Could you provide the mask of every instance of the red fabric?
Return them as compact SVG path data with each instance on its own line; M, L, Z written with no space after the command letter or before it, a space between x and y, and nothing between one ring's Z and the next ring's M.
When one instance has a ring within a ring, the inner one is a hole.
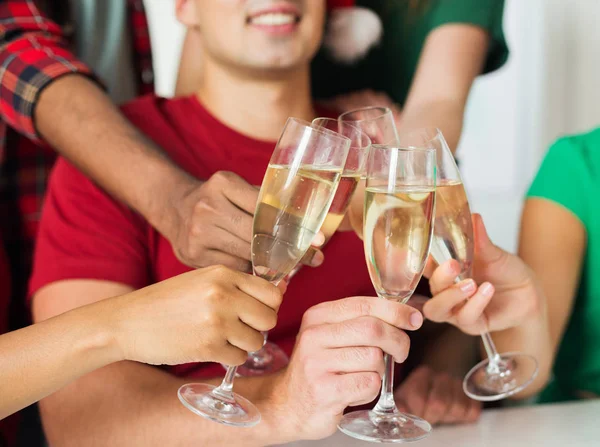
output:
M0 229L10 261L13 278L13 294L16 305L24 298L31 265L33 249L49 172L55 160L54 152L42 146L34 127L32 114L39 94L51 81L67 73L76 72L88 75L91 71L69 51L69 43L58 25L40 13L33 0L0 0L0 75L2 82L0 89L0 200ZM142 0L125 0L127 4L140 94L153 91L150 39ZM37 142L39 146L32 144L28 137ZM15 309L15 315L19 316L19 311Z
M30 288L31 293L52 282L65 279L88 278L108 280L122 283L138 288L190 270L176 259L169 243L135 213L111 199L67 162L61 159L52 174L37 244L33 276ZM193 98L168 100L145 97L124 108L125 113L135 124L168 151L173 160L198 178L206 179L219 170L233 171L255 185L260 185L275 143L254 140L236 132L215 119ZM352 232L334 235L325 249L325 263L317 269L303 268L291 281L279 314L278 324L269 337L290 355L304 311L319 302L357 295L374 295L365 263L362 243ZM181 376L220 376L224 373L220 365L205 365L191 364L168 368L175 374Z
M354 7L356 2L354 1L356 0L327 0L327 7L330 11L335 9L342 8L347 8Z

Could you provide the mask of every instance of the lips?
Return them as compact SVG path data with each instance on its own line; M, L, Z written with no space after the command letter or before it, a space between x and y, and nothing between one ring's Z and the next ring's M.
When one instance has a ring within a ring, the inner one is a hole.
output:
M254 25L269 26L280 26L293 24L298 23L299 17L293 14L283 13L276 13L268 12L249 18L249 23Z
M301 11L294 5L289 3L276 5L260 10L252 12L248 17L247 22L248 24L272 33L281 33L290 32L294 30L301 19Z

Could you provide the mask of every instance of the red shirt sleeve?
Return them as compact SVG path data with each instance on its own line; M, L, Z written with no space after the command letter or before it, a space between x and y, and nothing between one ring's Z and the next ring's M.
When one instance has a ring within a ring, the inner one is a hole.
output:
M33 120L34 107L41 91L54 80L68 73L80 73L91 76L91 70L70 52L60 26L43 16L35 5L33 0L2 0L0 4L0 76L2 81L0 87L0 118L16 130L31 139L39 140Z
M151 282L148 249L149 226L142 217L111 197L88 179L74 167L63 159L59 159L51 175L35 251L33 272L30 283L30 297L42 287L56 281L72 279L94 279L112 281L128 285L137 289L147 285Z

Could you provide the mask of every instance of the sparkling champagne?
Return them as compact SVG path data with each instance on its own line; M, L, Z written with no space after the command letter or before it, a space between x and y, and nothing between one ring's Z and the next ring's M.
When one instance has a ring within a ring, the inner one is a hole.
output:
M434 188L407 186L401 186L390 192L384 187L368 187L366 191L364 233L366 258L371 278L379 295L389 299L408 300L414 291L421 276L430 249L435 198Z
M328 170L305 165L295 168L279 165L269 165L264 179L253 225L252 260L255 274L276 283L286 276L300 260L309 248L328 212L341 176L341 170Z
M461 266L460 278L467 278L471 276L473 253L473 230L470 211L467 196L462 182L442 180L437 189L437 198L435 222L431 251L434 260L439 264L451 259L457 260Z
M354 173L349 174L344 174L341 176L337 190L329 211L321 228L321 230L325 237L325 243L330 239L337 230L344 218L349 205L360 179L360 174Z

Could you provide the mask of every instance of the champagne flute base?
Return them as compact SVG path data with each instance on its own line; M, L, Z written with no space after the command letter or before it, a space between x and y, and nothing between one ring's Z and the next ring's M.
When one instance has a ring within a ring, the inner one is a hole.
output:
M260 411L249 401L240 395L235 393L226 394L219 392L215 386L204 384L186 384L179 388L178 392L178 396L182 404L192 412L209 420L230 426L243 427L251 427L259 423L261 419Z
M289 359L285 352L275 344L268 341L259 351L250 354L246 362L237 368L237 376L248 377L259 376L276 372L284 368L289 363Z
M538 371L538 364L535 358L529 355L518 353L507 353L499 355L499 362L495 365L490 363L489 359L484 360L473 367L465 377L463 383L464 392L472 399L480 401L494 401L503 399L518 393L527 387L536 378Z
M347 435L360 440L379 443L403 443L417 441L423 439L429 435L432 429L430 424L426 421L418 417L398 412L391 414L382 415L377 413L372 410L362 410L349 413L343 417L338 426L339 430Z

